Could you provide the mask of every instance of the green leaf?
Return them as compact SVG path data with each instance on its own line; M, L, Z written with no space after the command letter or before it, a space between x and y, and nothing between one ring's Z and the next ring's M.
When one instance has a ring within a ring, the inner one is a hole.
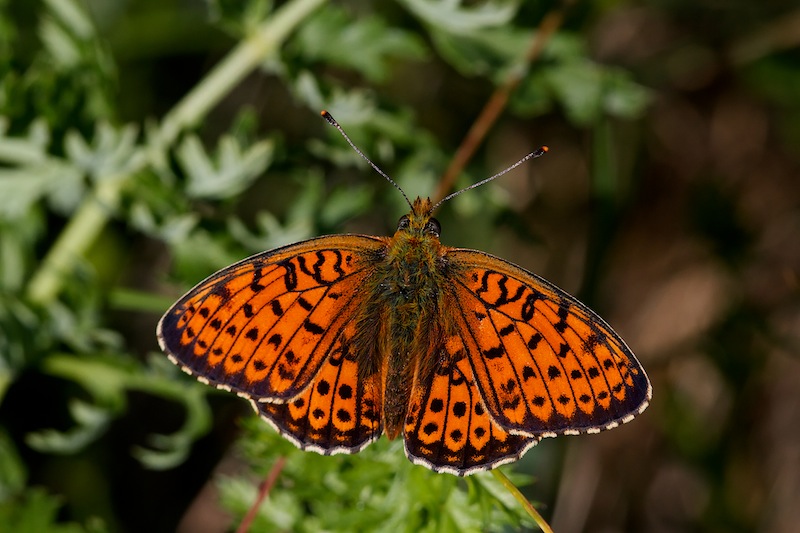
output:
M523 59L531 39L531 32L527 30L517 30L510 28L495 29L491 28L474 34L456 34L433 30L431 35L438 52L464 75L470 76L483 75L490 76L496 83L505 80L507 69Z
M70 403L70 412L77 425L68 431L44 430L28 434L26 441L28 445L40 451L51 453L74 453L102 435L111 419L125 410L127 390L137 390L153 394L181 403L186 408L186 421L180 429L170 435L154 434L148 438L149 448L141 447L134 448L132 452L147 468L164 469L171 468L183 462L195 441L207 432L211 425L211 413L204 396L211 390L195 381L176 379L178 371L162 354L153 355L149 372L133 364L129 359L115 358L88 357L81 359L66 354L47 358L43 369L50 374L79 383L93 397L95 405L73 399Z
M63 213L71 210L81 198L85 190L82 172L68 163L47 153L50 142L50 133L47 124L42 120L36 120L30 124L25 137L5 137L5 123L0 121L0 161L6 162L7 166L0 167L0 219L17 220L25 216L36 203L47 196L58 211Z
M135 125L129 124L117 130L105 121L101 121L96 124L94 134L90 145L76 130L69 131L65 138L65 151L69 159L79 168L94 179L121 179L129 174L137 147L138 129Z
M45 18L41 24L39 33L42 41L50 53L49 55L60 68L73 68L79 65L81 60L81 52L76 41L72 37L69 32L56 22L49 18Z
M183 463L191 452L192 446L196 440L207 433L211 426L212 415L205 398L206 391L197 386L193 386L184 392L180 400L186 410L187 415L184 425L177 431L169 435L159 434L151 434L148 439L149 448L141 447L135 447L132 451L133 455L146 467L155 470L164 470L173 468Z
M475 34L490 28L508 25L516 13L519 7L519 2L512 0L501 0L481 2L474 6L465 6L461 1L447 0L400 0L401 4L426 23L438 29L457 34Z
M196 213L172 213L167 215L165 220L161 221L157 220L156 215L151 207L142 201L136 201L131 207L129 214L130 223L136 229L144 233L160 239L169 244L177 244L188 238L201 219Z
M82 39L88 39L93 37L95 33L93 25L86 13L79 8L77 3L72 0L45 0L47 7L54 16L74 35Z
M314 172L307 172L302 179L304 186L300 194L289 207L284 223L270 212L262 211L256 215L256 233L250 232L239 219L231 218L228 222L228 228L232 237L251 251L268 250L310 238L314 230L316 217L322 208L324 197L324 178L321 174Z
M34 358L38 348L49 343L52 337L46 328L42 328L39 318L29 307L18 298L4 292L0 292L0 401L4 398L8 388L13 382L20 371ZM31 335L31 331L36 331L37 335Z
M360 214L368 212L372 205L372 196L370 193L371 189L363 185L356 185L345 188L337 188L330 192L321 206L321 210L319 214L319 219L321 224L327 227L337 227L347 220L352 218Z
M489 75L497 82L506 78L505 69L523 58L529 45L531 34L530 30L514 28L510 23L519 6L517 2L509 1L482 2L475 6L463 6L461 2L448 0L431 1L415 0L401 0L404 5L427 25L434 44L440 55L466 76Z
M29 433L26 438L26 443L32 448L43 453L64 454L71 454L81 449L104 433L111 419L109 411L78 400L72 400L69 404L69 410L76 424L72 429L63 432L50 429Z
M252 184L266 169L272 160L275 144L270 140L260 141L245 149L240 145L238 140L232 135L225 135L220 139L216 153L213 158L207 154L197 136L189 134L178 147L177 157L188 178L186 192L190 197L218 199L228 198L238 195Z
M59 523L58 514L61 503L59 498L49 495L43 489L35 488L27 491L17 497L0 502L0 523L4 531L19 533L83 533L88 530L75 523ZM103 531L106 529L98 524L92 531Z
M35 119L29 126L26 136L21 138L10 137L6 136L8 128L8 120L0 115L0 160L10 165L33 165L46 163L49 158L47 152L50 142L50 134L49 127L44 119L40 118Z
M20 493L26 485L27 473L25 465L18 453L14 443L5 430L0 429L0 505L14 495Z
M263 22L272 11L273 5L272 0L208 0L210 16L211 21L219 25L237 37L243 37L252 33L259 24Z
M73 167L51 160L44 164L22 169L0 169L0 219L7 219L14 220L22 217L30 210L32 206L44 197L48 197L57 211L62 213L70 211L76 206L85 191L81 172Z
M484 484L449 475L437 474L408 461L403 452L402 442L380 439L356 455L323 456L295 449L259 419L252 417L245 422L245 434L238 444L245 458L259 470L267 471L281 455L287 459L277 484L260 508L253 530L330 531L476 531L498 531L524 523L519 512L494 504L487 507L476 504L482 500L496 501ZM219 483L223 506L241 517L251 507L255 497L257 482L249 476L223 478Z
M609 115L624 119L637 119L641 117L653 100L653 92L632 80L629 73L620 69L613 69L608 74L605 87L604 108Z
M197 228L184 239L173 243L172 250L175 275L178 279L189 280L193 284L220 269L242 259L242 249L232 249L228 241L227 236L221 237L201 228Z
M421 60L425 55L425 47L418 37L409 32L388 26L386 22L374 15L354 17L341 8L329 6L319 12L306 24L300 30L292 42L292 46L309 61L318 61L356 70L372 81L383 81L387 76L392 62L398 59Z
M587 60L583 61L573 61L555 66L547 70L545 75L550 88L561 102L570 120L578 124L586 125L598 119L602 111L603 72L594 64Z
M627 119L638 118L652 99L647 90L630 79L629 75L617 69L602 66L587 59L578 61L570 61L555 65L543 71L544 81L554 95L556 100L561 103L570 120L579 125L595 124L602 116L607 115Z

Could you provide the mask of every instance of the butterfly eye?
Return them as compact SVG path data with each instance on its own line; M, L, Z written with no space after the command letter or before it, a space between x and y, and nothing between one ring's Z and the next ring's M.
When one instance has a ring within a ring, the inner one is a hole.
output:
M441 231L441 226L438 220L432 217L426 224L425 229L425 233L432 234L439 238Z
M404 215L399 219L398 226L398 230L401 230L408 229L410 225L410 220L408 216L409 215Z

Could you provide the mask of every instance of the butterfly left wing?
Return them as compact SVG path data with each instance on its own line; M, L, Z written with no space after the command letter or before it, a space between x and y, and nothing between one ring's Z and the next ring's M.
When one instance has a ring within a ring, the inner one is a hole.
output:
M463 340L479 392L492 418L506 430L512 433L542 437L564 434L591 433L614 427L629 420L646 409L651 396L651 386L643 369L623 340L595 313L576 299L540 277L506 261L481 252L461 249L449 249L445 257L454 272L450 302L459 331L465 332Z

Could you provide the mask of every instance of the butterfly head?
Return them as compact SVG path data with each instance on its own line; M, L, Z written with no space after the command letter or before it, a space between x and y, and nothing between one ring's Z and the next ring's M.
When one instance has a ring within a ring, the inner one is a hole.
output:
M438 220L432 217L433 204L429 198L423 199L418 196L411 206L412 208L410 213L401 217L398 223L397 235L402 235L417 239L427 239L432 237L438 240L441 232L441 226Z

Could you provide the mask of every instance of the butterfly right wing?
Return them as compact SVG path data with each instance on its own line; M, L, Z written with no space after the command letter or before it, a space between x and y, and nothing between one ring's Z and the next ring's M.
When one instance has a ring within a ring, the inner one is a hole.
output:
M256 255L217 272L192 289L167 311L159 323L157 333L161 347L183 370L206 382L249 398L265 401L284 402L300 395L317 376L331 353L342 346L341 333L366 303L367 291L361 290L365 282L374 272L374 261L386 248L385 242L375 237L355 235L337 235L317 238Z

